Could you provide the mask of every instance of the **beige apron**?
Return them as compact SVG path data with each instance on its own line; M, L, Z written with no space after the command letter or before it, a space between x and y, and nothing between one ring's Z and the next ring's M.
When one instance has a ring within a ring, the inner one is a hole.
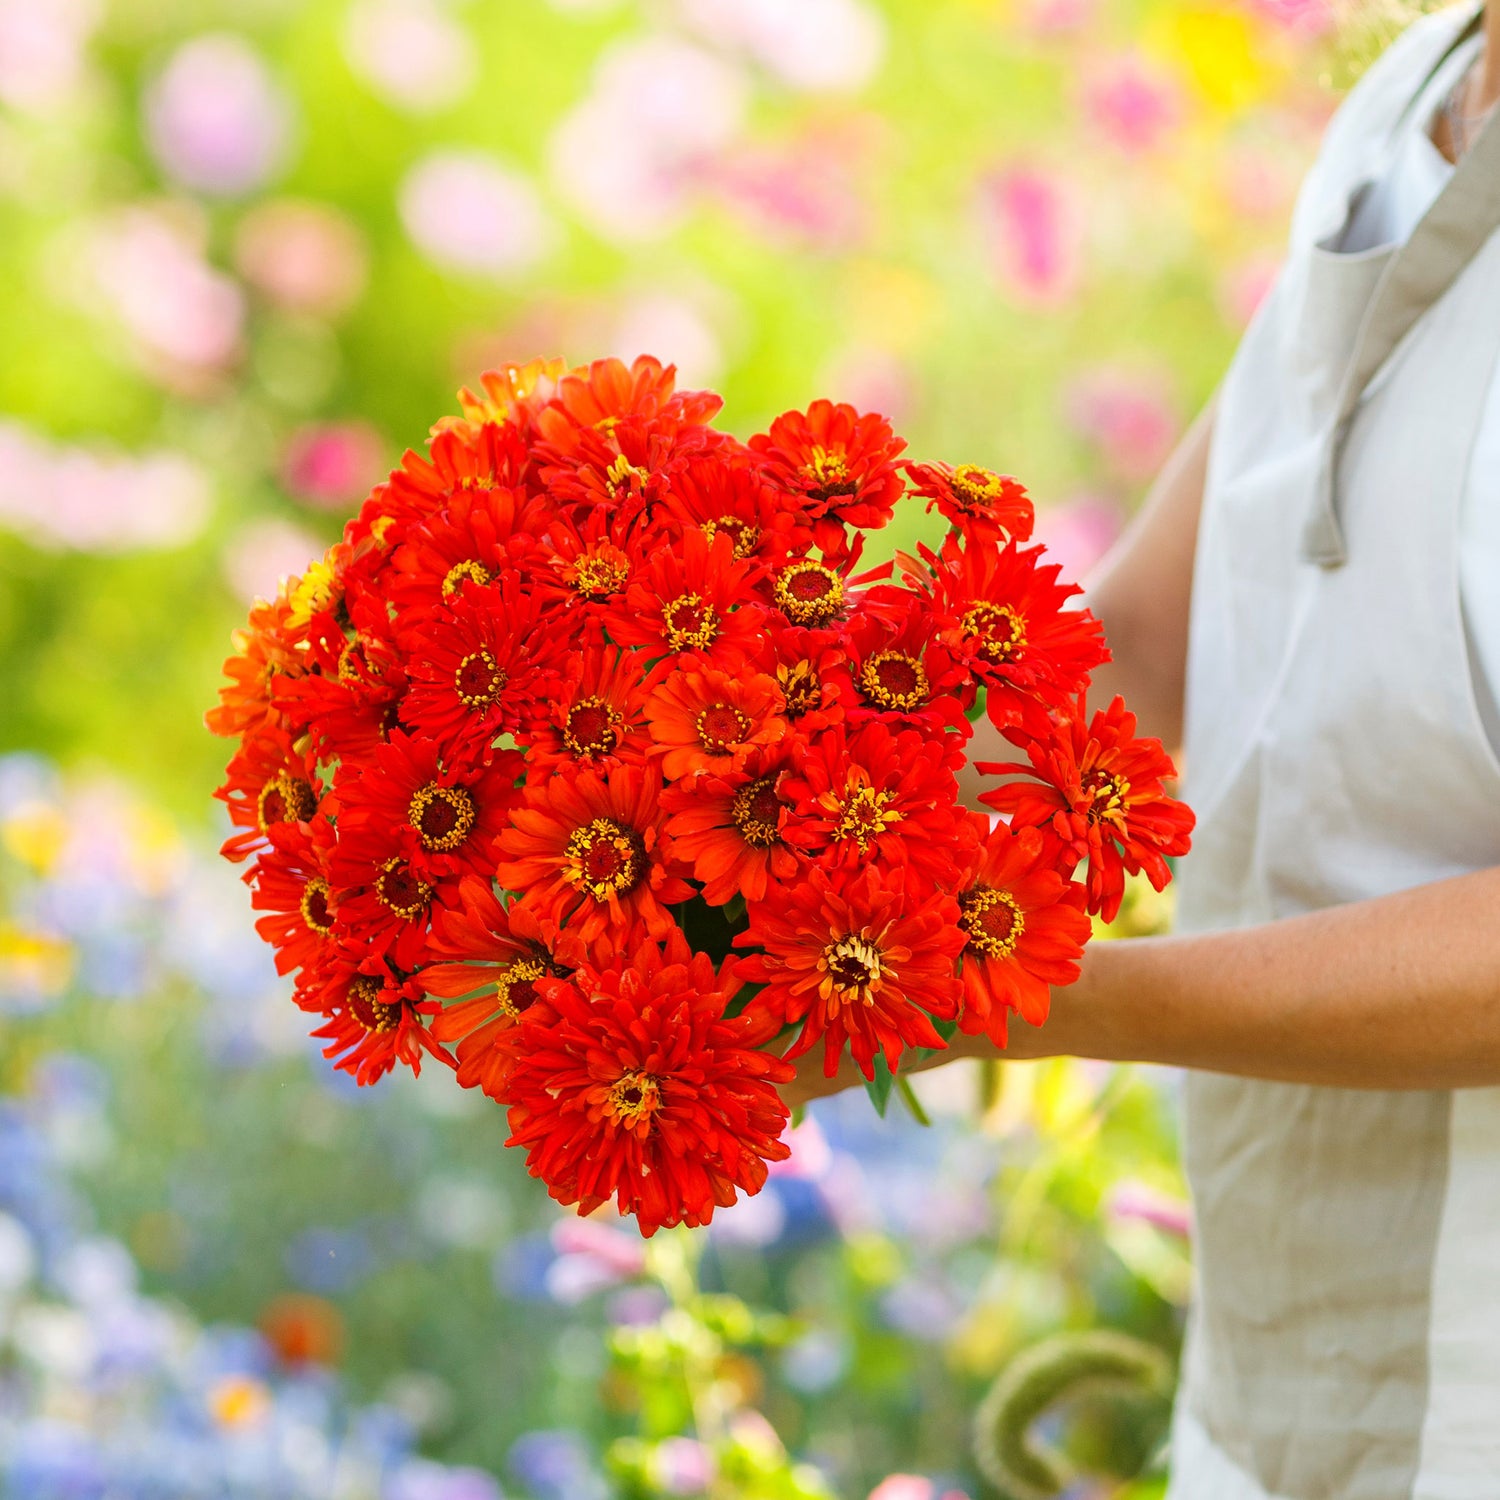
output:
M1287 265L1239 351L1221 394L1196 565L1189 660L1186 794L1200 817L1193 851L1181 867L1179 930L1204 931L1258 923L1500 864L1500 761L1479 717L1458 592L1459 506L1500 343L1500 123L1487 127L1405 247L1340 255L1335 247L1355 196L1385 168L1399 130L1423 128L1445 80L1432 74L1473 10L1421 20L1377 63L1334 120L1298 206ZM1174 1433L1171 1500L1500 1500L1500 1089L1391 1093L1294 1086L1198 1074L1186 1082L1185 1156L1195 1201L1198 1280Z

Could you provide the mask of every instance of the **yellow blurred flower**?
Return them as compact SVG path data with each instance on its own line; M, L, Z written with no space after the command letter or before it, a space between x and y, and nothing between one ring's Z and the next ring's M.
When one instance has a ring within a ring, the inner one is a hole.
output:
M258 1425L268 1416L271 1405L270 1391L263 1383L250 1377L236 1375L220 1378L209 1391L208 1401L209 1409L215 1420L226 1428L248 1428Z
M70 982L74 969L74 955L71 946L63 940L47 934L27 931L7 922L0 922L0 993L35 995L48 998L60 995Z
M33 801L20 804L0 825L0 840L9 854L38 873L45 874L52 868L66 843L68 832L67 820L62 810L51 803Z

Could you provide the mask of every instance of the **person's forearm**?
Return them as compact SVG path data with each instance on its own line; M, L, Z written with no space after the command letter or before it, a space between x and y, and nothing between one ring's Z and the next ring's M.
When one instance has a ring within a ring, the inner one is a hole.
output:
M1158 1062L1246 1076L1333 1086L1405 1089L1500 1085L1500 872L1499 868L1290 919L1230 932L1102 942L1089 947L1078 985L1054 992L1051 1018L1038 1030L1012 1019L1011 1054L1023 1057L1065 1053L1108 1060Z

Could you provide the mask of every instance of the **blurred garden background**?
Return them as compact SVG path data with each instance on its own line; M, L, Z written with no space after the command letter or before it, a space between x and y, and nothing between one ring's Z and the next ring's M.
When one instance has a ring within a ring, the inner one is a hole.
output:
M247 894L213 852L224 832L210 797L227 751L201 727L235 623L328 544L363 494L487 366L542 355L656 354L727 397L723 426L743 434L820 394L886 412L918 457L978 463L1021 476L1039 503L1039 532L1076 577L1104 550L1215 380L1273 273L1296 185L1339 93L1400 20L1397 10L1303 0L0 0L0 1492L9 1497L307 1496L322 1500L581 1500L660 1495L945 1500L993 1494L969 1438L984 1391L1017 1354L1058 1333L1119 1330L1175 1359L1190 1275L1170 1076L1058 1062L984 1074L964 1064L920 1080L932 1127L849 1098L816 1105L767 1191L686 1238L563 1215L503 1152L503 1116L484 1098L401 1076L361 1092L321 1061L252 927ZM1161 1493L1162 1389L1042 1415L1073 1498ZM1126 908L1133 931L1167 919L1149 890ZM888 532L893 547L924 536L917 506Z

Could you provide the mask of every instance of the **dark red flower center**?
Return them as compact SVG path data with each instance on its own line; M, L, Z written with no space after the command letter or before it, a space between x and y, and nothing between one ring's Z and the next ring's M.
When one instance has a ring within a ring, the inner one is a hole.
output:
M471 709L480 710L487 708L497 699L507 680L507 674L500 668L493 655L488 650L482 649L463 657L455 672L455 691L461 702Z
M537 958L518 959L500 970L496 983L497 1010L506 1018L515 1019L531 1007L539 998L535 982L549 971L547 961Z
M987 958L1005 957L1014 950L1025 930L1025 915L1011 893L980 885L959 896L960 924L968 936L970 946Z
M305 925L320 936L325 936L333 930L333 920L329 902L330 890L327 882L319 878L312 878L307 881L300 899L300 912Z
M965 464L956 467L949 482L955 498L967 509L983 509L999 499L1002 493L1003 485L1000 476L980 466Z
M663 618L669 647L678 651L688 649L707 650L712 644L717 633L717 619L714 609L695 592L679 596L663 608Z
M702 747L713 754L728 754L744 742L754 728L751 719L736 707L719 701L701 710L694 724Z
M837 616L844 604L843 582L836 572L814 561L805 559L781 570L774 585L773 596L777 605L793 623L806 626L826 624Z
M778 775L769 775L753 781L736 792L731 808L731 816L745 843L753 848L762 849L771 847L780 841L779 826L782 804L776 793Z
M740 518L729 515L722 515L716 519L703 523L701 530L711 539L720 531L731 537L733 555L739 559L747 558L753 553L761 535L760 528Z
M1026 646L1026 630L1024 618L1010 606L984 601L975 604L962 615L961 628L965 638L983 659L992 664L999 665L1015 661Z
M407 920L415 919L424 912L431 898L432 887L415 874L405 860L394 856L383 864L375 884L376 894L383 904L397 915Z
M359 640L347 642L340 653L337 666L337 677L340 682L348 684L362 680L366 670L366 663L364 653Z
M619 745L624 718L603 698L592 696L580 700L569 710L563 732L564 743L573 755L586 759L612 754Z
M387 1001L382 998L386 992L383 984L372 976L359 974L350 981L346 994L347 1007L350 1014L368 1032L379 1034L390 1031L398 1025L402 1017L403 1005L400 1000Z
M445 576L441 588L444 599L450 598L459 590L466 581L471 581L482 587L491 581L491 575L487 569L476 560L464 560L454 565Z
M926 671L921 662L905 652L888 650L872 654L862 665L859 678L860 689L867 700L882 709L896 711L911 711L926 702L929 686Z
M316 812L317 799L310 782L283 771L265 784L260 792L257 805L258 824L263 832L268 832L272 826L279 823L310 820Z
M598 817L571 833L565 851L564 877L600 902L629 892L645 874L646 860L644 844L639 833L605 817Z
M433 852L446 852L460 847L473 829L476 818L476 809L471 795L464 787L442 787L429 782L412 796L408 811L409 824L418 832L423 847Z

